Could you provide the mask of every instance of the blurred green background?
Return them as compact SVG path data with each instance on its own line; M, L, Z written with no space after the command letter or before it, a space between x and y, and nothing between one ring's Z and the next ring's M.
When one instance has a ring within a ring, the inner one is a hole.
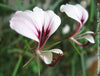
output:
M97 35L96 37L97 29L97 12L96 3L100 1L98 0L0 0L0 76L38 76L38 69L36 61L36 59L35 55L33 59L24 69L23 66L31 57L34 50L33 50L36 46L36 42L33 41L18 34L9 27L9 21L16 10L24 10L28 9L32 10L35 6L37 6L45 10L49 10L49 9L53 10L56 14L60 16L62 20L61 24L57 31L50 37L45 46L45 47L56 43L57 42L61 40L65 37L73 33L76 26L76 21L75 21L68 17L67 16L65 13L61 13L59 9L62 4L70 3L73 4L80 4L85 8L86 8L89 13L89 18L87 22L84 26L85 31L90 30L94 31L95 33L95 44L91 44L88 46L84 48L81 47L73 43L71 44L69 40L67 39L64 41L52 47L46 49L58 48L61 49L68 54L64 55L60 62L54 67L49 67L46 65L40 60L40 62L41 76L95 76L97 63L96 57L97 47ZM67 24L70 29L65 35L62 31L62 30L66 24ZM79 55L77 51L77 49L82 53ZM72 46L72 45L72 44L78 48L76 49ZM82 39L81 42L83 42ZM85 40L84 44L86 42Z

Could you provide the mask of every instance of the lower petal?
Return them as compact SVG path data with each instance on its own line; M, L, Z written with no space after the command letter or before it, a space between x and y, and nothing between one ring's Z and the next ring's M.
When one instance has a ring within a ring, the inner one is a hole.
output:
M95 43L94 39L92 35L85 35L87 36L83 37L91 43Z
M54 66L58 63L64 54L60 49L51 49L53 50L45 51L41 51L37 50L36 52L47 66L53 67ZM53 53L56 53L56 56L55 54L53 58ZM54 57L55 57L55 58L54 59Z
M82 44L75 39L73 38L69 38L72 40L78 45L82 47L85 47L89 45L90 44L89 40L86 44Z

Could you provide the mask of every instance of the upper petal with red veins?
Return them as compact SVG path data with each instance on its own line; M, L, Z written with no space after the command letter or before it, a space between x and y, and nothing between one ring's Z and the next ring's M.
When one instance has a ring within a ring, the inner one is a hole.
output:
M74 19L80 23L82 25L87 21L88 17L88 13L81 5L77 4L76 5L66 4L67 5L62 5L60 8L61 13L62 12L65 12L68 16Z
M54 12L49 10L50 11L44 11L41 9L37 7L36 6L33 10L33 11L28 10L24 11L17 11L14 15L10 21L10 27L17 32L22 35L29 38L34 40L38 42L40 44L40 48L43 46L49 37L51 35L56 31L59 26L61 22L60 17L55 14Z
M53 11L49 10L50 11L45 11L44 14L44 22L42 26L42 31L38 31L40 32L39 37L40 43L40 47L38 48L42 48L42 47L46 42L51 35L56 31L59 26L61 22L60 17L56 15Z

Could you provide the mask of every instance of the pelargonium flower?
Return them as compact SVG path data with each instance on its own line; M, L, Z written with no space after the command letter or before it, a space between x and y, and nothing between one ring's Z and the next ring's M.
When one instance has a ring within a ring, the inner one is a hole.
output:
M79 45L83 47L87 46L89 43L95 43L93 36L91 34L93 34L94 32L91 31L88 31L86 33L79 35L79 32L81 28L84 26L85 23L85 24L88 18L88 12L80 5L79 4L76 4L76 5L66 4L66 5L61 5L60 10L61 12L65 12L68 15L68 17L72 18L72 19L76 20L79 23L77 23L77 26L73 34L68 37L76 43ZM82 44L81 43L77 41L77 39L81 39L81 38L84 38L88 40L88 42L86 44ZM85 35L84 37L83 35ZM83 36L83 37L82 36Z
M10 21L10 27L18 33L26 37L36 41L37 42L37 46L35 50L36 54L38 54L40 57L44 62L45 63L49 66L54 66L60 59L62 55L63 57L63 52L59 49L54 49L46 51L42 51L40 50L44 45L50 36L56 31L59 26L61 22L60 17L56 15L53 11L49 10L48 11L44 11L40 8L36 7L33 10L33 11L28 10L24 11L18 11L15 13ZM55 60L53 58L53 54L51 53L55 53L58 54Z

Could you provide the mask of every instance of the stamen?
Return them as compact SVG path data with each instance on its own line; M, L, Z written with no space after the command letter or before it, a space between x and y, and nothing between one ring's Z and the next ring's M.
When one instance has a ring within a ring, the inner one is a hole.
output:
M53 58L53 60L56 60L57 58L57 54L55 54Z
M63 56L67 53L64 52L63 54L59 54L57 59L57 54L55 54L53 58L54 58L52 64L46 64L50 67L53 67L54 66L61 60L62 56ZM55 61L55 59L56 59L56 60Z
M96 35L94 33L90 35L94 37Z
M49 36L50 32L50 31L48 28L45 30L43 25L42 30L42 32L38 31L39 37L38 37L40 41L39 49L43 48L42 47L42 45L43 47L46 42Z
M63 54L60 54L58 55L62 56L66 54L68 53L64 52Z
M100 30L97 31L100 32Z

